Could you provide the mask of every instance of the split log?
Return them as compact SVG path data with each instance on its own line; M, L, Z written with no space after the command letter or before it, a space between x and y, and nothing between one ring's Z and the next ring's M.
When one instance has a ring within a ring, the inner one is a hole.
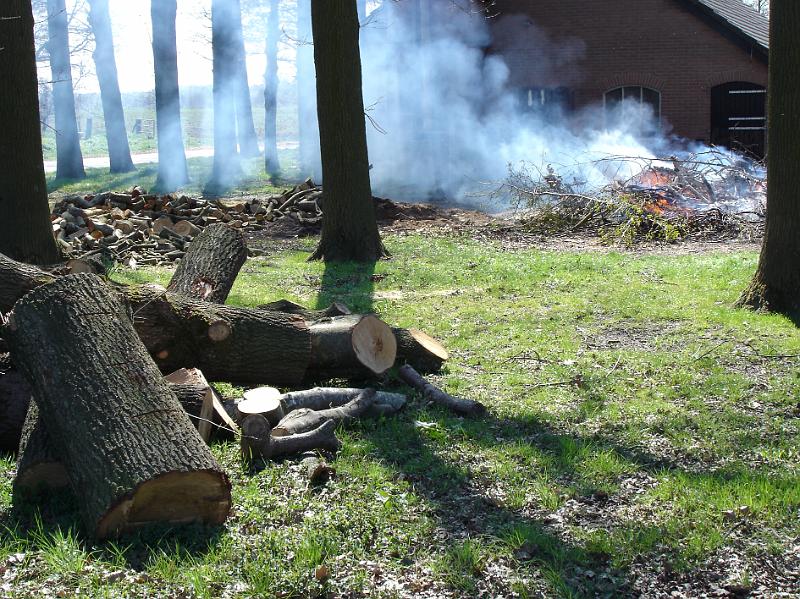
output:
M64 488L70 486L67 472L59 456L55 451L46 425L41 418L36 402L32 400L22 429L18 453L17 472L13 485L14 498L26 498L33 493Z
M224 303L240 270L247 258L247 247L243 234L239 231L222 224L217 224L208 227L192 241L186 254L178 266L167 288L170 291L215 303Z
M376 393L374 389L365 389L344 406L317 411L306 409L301 409L293 411L283 418L271 432L273 437L284 437L314 430L329 420L338 425L353 422L365 413L374 402Z
M172 523L201 522L220 525L227 517L231 504L230 483L141 344L117 295L94 274L69 275L31 292L16 304L3 330L17 365L32 385L42 420L46 425L53 449L61 456L72 488L82 499L80 509L87 528L97 538L109 538L153 522Z
M406 329L395 327L392 330L397 341L397 363L405 363L411 365L415 370L423 372L439 372L444 361L449 358L449 354L442 344L425 333L416 329Z
M240 443L240 447L243 459L248 462L254 459L261 458L266 460L313 450L338 451L341 445L334 433L335 425L332 421L328 421L312 431L286 437L272 437L269 422L262 415L249 415L242 421L242 435Z
M267 419L271 426L277 425L285 415L280 401L281 393L275 387L260 387L246 391L243 400L236 404L237 413L240 421L249 415L258 414L262 415Z
M334 302L327 308L323 310L313 310L284 299L257 306L260 309L293 314L301 316L308 321L314 321L330 317L350 315L352 314L351 310L345 305L339 302Z
M343 406L359 395L363 390L355 388L317 388L286 393L280 399L285 413L304 408L317 411ZM373 417L395 413L401 410L406 404L406 396L402 394L378 391L371 406L367 411L367 416Z
M20 372L13 367L8 354L2 354L0 358L0 451L15 452L19 445L21 432L31 398L31 389Z
M338 377L347 378L372 378L385 372L394 365L397 349L397 343L390 327L373 315L350 315L323 319L310 324L312 352L308 377L313 380Z
M450 395L428 382L417 372L410 365L403 365L398 371L399 378L410 386L416 389L427 399L460 415L469 416L480 416L486 413L486 407L478 401L462 399Z

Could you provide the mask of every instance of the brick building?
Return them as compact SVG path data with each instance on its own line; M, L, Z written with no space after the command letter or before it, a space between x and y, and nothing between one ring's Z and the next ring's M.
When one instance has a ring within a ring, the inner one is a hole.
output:
M490 21L493 41L489 51L503 55L510 69L510 83L520 94L523 105L532 111L545 110L554 102L572 109L588 105L602 105L607 111L623 100L649 104L665 128L684 138L738 147L763 155L765 142L767 67L769 43L769 20L737 0L496 0L493 9L496 14Z

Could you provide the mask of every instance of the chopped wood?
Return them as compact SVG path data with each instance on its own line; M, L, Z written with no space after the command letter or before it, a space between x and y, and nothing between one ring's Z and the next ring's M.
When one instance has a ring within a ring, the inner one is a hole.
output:
M261 458L268 459L301 453L313 450L337 451L342 446L334 434L335 425L332 421L328 421L312 431L286 437L272 437L271 428L266 418L260 415L248 415L242 422L242 434L240 442L241 455L245 461Z
M236 406L240 419L244 419L247 415L260 414L265 416L272 426L276 426L284 416L282 405L280 400L281 394L275 387L261 387L245 392L243 400L237 403Z
M381 375L394 365L397 348L397 342L390 328L374 315L349 315L324 319L310 323L312 349L312 355L308 376L311 380L337 377L352 378L372 378L377 375Z
M19 445L22 428L25 421L32 392L27 382L19 371L14 368L8 354L1 354L0 359L0 451L15 452Z
M352 422L364 414L374 402L376 393L374 389L369 388L364 390L348 403L342 406L318 411L303 409L294 410L284 417L275 428L273 428L271 434L276 437L284 437L310 431L322 425L325 421L330 420L337 424L344 424Z
M409 365L403 365L398 371L398 375L400 379L421 393L427 399L459 415L472 416L480 416L486 413L486 407L477 401L458 398L450 395L425 380L414 368Z
M94 275L82 274L65 276L30 292L16 304L3 330L17 365L28 379L54 451L60 456L73 490L81 497L80 511L88 532L99 538L112 537L154 522L177 524L191 522L221 524L227 517L231 506L230 483L148 354L129 321L129 312L111 288ZM87 392L86 380L96 392Z
M449 360L449 354L442 344L422 331L415 329L406 329L395 327L392 330L397 341L397 362L409 364L417 371L433 373L439 371L444 361Z

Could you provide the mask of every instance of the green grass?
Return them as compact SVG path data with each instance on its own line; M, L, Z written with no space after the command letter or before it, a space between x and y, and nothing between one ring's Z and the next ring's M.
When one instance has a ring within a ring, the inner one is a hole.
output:
M11 510L12 461L0 462L0 522L8 531L0 544L0 559L21 551L26 557L17 579L21 595L33 588L67 589L69 595L129 595L172 596L188 590L196 596L388 596L439 593L446 596L634 596L630 584L634 565L654 565L690 577L725 547L741 556L740 582L755 580L764 561L788 555L800 530L800 422L798 358L800 351L800 337L789 319L730 308L756 266L756 253L713 253L676 256L515 250L459 238L432 238L412 235L386 238L394 257L369 268L306 263L307 251L281 251L245 264L229 302L252 307L281 297L320 308L337 299L360 311L375 310L387 323L424 329L444 342L453 356L442 374L431 378L448 391L485 402L491 415L476 421L455 417L414 397L403 414L339 431L344 447L335 461L338 477L322 489L309 490L296 461L271 463L254 476L241 470L235 445L215 445L213 451L232 477L235 510L224 528L146 531L116 544L95 544L73 532L79 525L69 504L47 503L38 528L35 510ZM115 271L114 278L122 282L167 281L171 273L161 270ZM126 576L106 583L103 572L119 570ZM403 388L390 377L388 388Z

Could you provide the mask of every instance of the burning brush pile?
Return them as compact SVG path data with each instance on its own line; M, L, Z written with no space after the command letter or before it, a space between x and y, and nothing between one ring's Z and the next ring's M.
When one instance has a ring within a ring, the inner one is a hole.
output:
M51 218L57 242L68 256L85 258L94 255L104 255L116 261L130 266L167 264L182 259L190 242L207 226L217 223L225 223L244 232L263 230L280 221L290 221L294 231L318 232L322 218L322 189L309 179L282 194L239 202L222 202L173 194L161 195L149 194L137 186L127 193L106 192L95 195L65 197L54 206Z
M547 235L582 232L594 233L610 242L620 241L629 244L642 240L669 241L683 240L756 239L762 235L766 209L767 172L762 166L720 150L711 149L679 158L674 156L667 159L612 158L593 165L608 172L612 163L617 172L608 173L611 183L591 190L584 181L565 182L550 164L544 172L527 165L512 171L499 192L510 197L515 208L526 209L524 224L531 231Z

